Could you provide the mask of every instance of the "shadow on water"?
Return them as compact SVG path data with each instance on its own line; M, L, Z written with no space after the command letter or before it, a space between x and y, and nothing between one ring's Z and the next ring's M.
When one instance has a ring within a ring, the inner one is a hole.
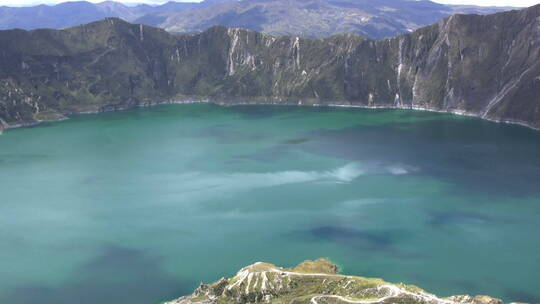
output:
M76 303L81 304L110 303L121 303L140 304L156 303L162 300L171 299L192 291L195 283L174 278L160 268L160 259L142 251L113 246L104 248L102 253L72 273L72 279L61 287L52 287L44 283L29 284L15 287L0 303L21 304L33 303L50 304Z
M505 298L509 299L514 302L523 303L540 303L540 297L524 292L520 290L513 289L511 290L507 290L505 293Z
M245 160L260 161L272 163L277 163L284 160L288 159L292 159L294 156L294 152L291 148L291 146L299 147L308 142L311 141L311 138L294 138L280 142L280 144L269 147L269 148L258 150L255 152L248 154L238 155L235 159L235 161L241 161Z
M304 231L294 231L288 234L287 236L299 241L329 242L335 243L341 246L347 247L348 249L366 252L370 251L379 254L391 255L396 257L409 259L420 258L420 255L415 253L413 254L404 252L399 249L399 243L412 236L407 231L401 230L379 230L375 231L369 230L363 230L355 228L343 226L325 225L320 225Z
M351 228L335 226L321 226L309 230L310 235L323 240L341 243L351 247L356 247L360 249L383 250L391 246L395 243L395 239L391 233L387 232L373 232L363 231Z
M238 161L247 160L276 163L293 157L293 152L286 147L282 146L274 146L269 148L260 150L250 154L240 155L235 158Z
M242 105L232 106L227 108L230 112L241 115L241 118L248 120L254 120L270 118L286 113L289 114L292 112L301 112L304 110L306 110L301 107L293 106L285 106L281 105L277 106L267 105L263 106Z
M246 142L253 142L262 141L269 137L267 134L263 134L260 132L254 133L256 132L249 133L244 130L235 130L229 125L220 124L195 130L190 130L180 131L179 134L181 137L196 138L211 138L215 139L218 143L225 144L237 143Z
M379 126L357 126L336 130L322 130L313 132L307 136L316 139L298 146L307 152L346 159L350 161L367 162L400 163L419 168L421 173L459 185L471 191L479 191L499 196L524 196L540 194L538 183L540 176L540 133L518 126L510 126L475 120L439 120Z
M294 138L287 140L286 140L281 143L288 145L298 145L311 141L311 139L309 138L302 137L298 138Z
M495 219L493 219L484 215L466 212L459 212L461 211L453 212L448 211L446 212L432 212L428 215L430 216L429 224L436 227L450 225L470 224L479 223L479 224L491 222Z
M478 295L476 294L481 294L482 290L476 282L464 279L462 280L457 280L451 281L447 284L454 287L458 290L466 291L467 294Z

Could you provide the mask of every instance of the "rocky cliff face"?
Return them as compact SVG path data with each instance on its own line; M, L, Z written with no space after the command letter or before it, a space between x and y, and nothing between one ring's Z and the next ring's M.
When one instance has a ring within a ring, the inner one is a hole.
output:
M486 296L454 296L444 299L428 293L415 286L402 284L392 284L379 279L340 275L336 273L337 267L326 260L320 259L316 261L307 261L291 269L286 269L265 263L258 263L241 269L234 278L223 278L217 282L209 285L203 284L191 295L174 300L165 304L187 304L202 303L209 304L218 303L222 304L231 303L281 303L312 304L335 303L364 304L404 303L411 304L503 304L500 300Z
M0 112L0 124L4 128L35 123L40 121L60 119L71 113L108 111L162 102L178 102L194 100L206 100L219 103L323 104L424 109L468 114L499 121L511 121L540 129L540 5L528 9L488 15L456 15L409 34L381 41L375 41L348 34L337 35L322 39L307 39L289 36L275 37L253 31L232 28L214 27L200 34L174 35L160 29L127 23L113 18L64 30L0 31Z

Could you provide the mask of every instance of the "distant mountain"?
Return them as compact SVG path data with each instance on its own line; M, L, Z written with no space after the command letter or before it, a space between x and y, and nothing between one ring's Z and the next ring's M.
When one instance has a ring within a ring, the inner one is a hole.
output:
M174 13L190 9L202 9L212 5L234 0L206 0L200 3L194 2L168 2L162 5L157 6L153 6L142 4L135 6L127 6L119 2L109 1L94 4L86 1L82 1L66 2L51 6L47 5L42 5L27 7L14 7L0 6L0 29L12 29L17 28L29 30L41 28L49 28L60 29L88 23L110 17L117 17L127 21L132 21L147 14Z
M248 0L206 0L200 3L188 2L169 2L160 6L140 5L132 7L110 1L94 4L87 2L68 2L52 6L41 5L32 7L0 7L0 29L9 29L64 28L100 20L106 17L117 17L127 21L160 27L172 32L200 32L214 25L246 28L276 35L288 34L309 37L323 37L338 33L354 33L370 38L379 39L405 33L436 22L442 18L457 13L487 14L509 9L505 8L444 5L425 0Z
M32 124L42 121L62 119L71 113L111 111L163 102L206 101L229 104L320 104L433 110L471 115L493 120L519 123L540 129L540 4L531 8L488 15L455 15L442 19L437 23L397 37L377 41L352 34L344 34L318 39L284 36L278 37L249 30L217 26L196 34L173 34L158 28L130 23L114 18L63 30L0 30L0 129Z
M231 1L196 10L187 10L179 12L171 12L151 13L133 22L157 26L173 32L200 32L213 25L219 25L257 30L275 35L297 35L305 37L323 37L339 33L354 33L366 37L377 39L385 38L412 31L420 27L434 23L443 18L456 13L479 14L491 14L508 8L444 5L425 0L306 0L246 0L242 1Z

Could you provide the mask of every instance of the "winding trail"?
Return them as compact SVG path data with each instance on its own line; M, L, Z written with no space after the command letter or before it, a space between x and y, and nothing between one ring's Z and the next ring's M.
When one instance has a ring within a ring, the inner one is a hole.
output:
M377 291L385 290L389 291L387 295L377 299L371 300L353 300L343 296L335 295L318 295L311 298L310 303L313 304L319 304L319 300L327 298L333 298L347 303L356 304L373 304L382 303L389 299L405 295L415 298L428 303L449 304L456 304L456 302L439 298L431 294L420 292L416 293L405 290L395 285L386 284L376 287ZM337 274L313 273L306 273L292 272L276 268L271 268L262 272L274 272L282 275L301 276L318 276L331 277L350 278L354 278L354 276L350 276ZM244 280L247 276L242 273L242 278L235 283L234 285Z
M382 303L391 298L406 295L419 299L426 302L444 303L451 304L455 304L455 302L438 298L434 295L423 293L414 293L400 288L394 285L382 285L377 287L377 290L385 289L389 290L389 294L385 296L378 299L372 300L352 300L342 296L336 295L322 295L313 297L310 301L313 304L319 304L318 299L330 298L334 298L344 302L356 304L371 304Z

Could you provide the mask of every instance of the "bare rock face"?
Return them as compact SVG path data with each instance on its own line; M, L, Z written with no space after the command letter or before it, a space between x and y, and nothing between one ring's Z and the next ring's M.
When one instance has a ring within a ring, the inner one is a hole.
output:
M381 41L377 41L350 34L337 35L322 39L310 39L288 36L277 37L243 29L213 27L199 34L177 35L152 27L130 24L114 18L64 30L0 31L0 92L0 119L4 128L32 124L42 121L61 119L68 114L119 110L139 106L175 102L209 101L222 104L296 104L341 105L422 109L472 115L492 120L518 123L540 129L540 5L526 9L489 15L455 15L412 33Z
M448 298L448 300L453 301L460 303L481 304L500 304L504 303L501 300L489 297L490 296L477 296L473 297L468 295L461 295L459 296L453 296Z
M402 284L392 284L379 279L340 275L336 273L337 267L325 259L320 259L315 261L306 261L296 267L288 269L279 267L266 263L258 263L242 268L234 278L224 278L215 283L209 285L203 284L192 294L166 303L166 304L219 303L307 303L311 304L336 303L368 304L383 303L469 304L502 304L502 301L486 296L455 296L443 299L428 293L415 286Z

